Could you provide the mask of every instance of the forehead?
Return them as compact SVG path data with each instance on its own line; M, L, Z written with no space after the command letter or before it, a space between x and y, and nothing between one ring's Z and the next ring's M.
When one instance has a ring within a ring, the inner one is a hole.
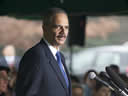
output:
M68 16L66 14L62 13L58 13L54 15L51 19L52 22L51 23L55 24L59 24L60 23L68 25L69 21L68 23Z

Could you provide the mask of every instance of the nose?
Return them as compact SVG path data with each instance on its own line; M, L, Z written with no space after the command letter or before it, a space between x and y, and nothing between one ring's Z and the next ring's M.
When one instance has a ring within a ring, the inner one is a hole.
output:
M61 31L66 32L68 31L68 27L66 26L61 26Z
M61 30L63 33L65 30L65 29L62 25Z

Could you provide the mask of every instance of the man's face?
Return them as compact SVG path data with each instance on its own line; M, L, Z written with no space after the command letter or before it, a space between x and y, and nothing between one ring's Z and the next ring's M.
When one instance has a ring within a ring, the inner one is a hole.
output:
M46 40L52 45L55 47L57 47L63 44L64 44L64 43L66 39L68 34L69 28L68 18L66 14L62 13L59 13L57 14L51 18L51 24L48 25L47 28L44 28L44 32Z

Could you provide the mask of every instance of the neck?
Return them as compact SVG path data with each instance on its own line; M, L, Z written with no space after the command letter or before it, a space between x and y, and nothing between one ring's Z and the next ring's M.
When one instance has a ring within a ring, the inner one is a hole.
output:
M46 43L51 45L52 46L56 49L59 50L59 46L56 44L54 44L50 42L45 38L43 38Z
M58 50L59 50L59 47L57 46L51 45Z
M51 45L58 50L59 50L59 45L56 44L52 42L51 43L49 39L48 41L48 39L44 37L44 40Z

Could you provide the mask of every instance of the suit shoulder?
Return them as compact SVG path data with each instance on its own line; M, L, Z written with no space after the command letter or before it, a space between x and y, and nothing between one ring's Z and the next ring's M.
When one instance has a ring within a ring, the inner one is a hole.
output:
M31 48L26 51L25 54L29 54L38 55L42 53L43 54L45 50L44 47L47 46L40 43L37 44Z

